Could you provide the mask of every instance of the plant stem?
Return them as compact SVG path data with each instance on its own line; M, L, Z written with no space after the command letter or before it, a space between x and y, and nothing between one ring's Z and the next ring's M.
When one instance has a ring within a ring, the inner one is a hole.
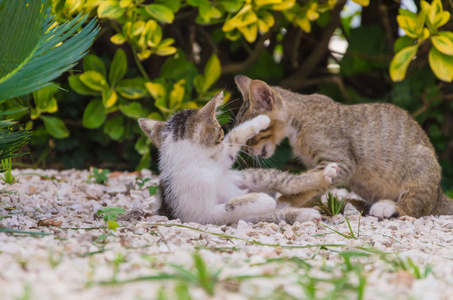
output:
M135 62L141 73L144 78L150 81L151 80L145 70L143 66L138 58L136 51L133 47L132 49L133 55Z

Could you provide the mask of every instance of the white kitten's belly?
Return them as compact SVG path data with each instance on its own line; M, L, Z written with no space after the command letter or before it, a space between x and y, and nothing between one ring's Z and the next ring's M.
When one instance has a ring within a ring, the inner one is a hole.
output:
M219 177L217 181L217 204L220 204L225 203L231 199L239 196L244 195L248 192L246 190L242 190L238 188L230 177L228 176L223 175L223 177Z

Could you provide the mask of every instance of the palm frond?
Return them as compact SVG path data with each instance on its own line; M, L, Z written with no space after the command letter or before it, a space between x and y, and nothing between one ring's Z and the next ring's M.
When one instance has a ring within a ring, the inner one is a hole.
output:
M45 14L42 13L42 1L33 1L30 3L27 1L16 1L0 0L0 51L0 79L18 67L35 49L42 33L42 25L45 19Z
M15 122L7 120L0 120L0 161L11 157L23 155L15 153L20 147L27 143L31 136L32 132L28 130L19 129L19 125Z
M74 19L59 26L55 26L55 20L50 14L47 0L0 0L0 54L6 56L0 56L1 68L6 65L5 70L9 70L0 78L0 100L12 98L27 94L46 86L54 79L70 68L86 54L99 30L96 19L91 20L88 24L77 33L76 32L82 25L87 17L80 14ZM20 22L33 17L37 20L28 20L28 26L35 26L40 21L40 34L38 40L32 48L29 41L24 41L24 37L33 41L36 33L34 27L31 33L18 32L16 26L21 27ZM6 39L20 39L26 50L20 48L20 43L14 43L18 45L5 47L1 46L11 42ZM15 36L11 34L5 34L5 28L14 28ZM36 6L40 6L40 14L36 13ZM19 49L16 57L13 49ZM11 19L7 14L17 16ZM3 20L9 20L9 25Z

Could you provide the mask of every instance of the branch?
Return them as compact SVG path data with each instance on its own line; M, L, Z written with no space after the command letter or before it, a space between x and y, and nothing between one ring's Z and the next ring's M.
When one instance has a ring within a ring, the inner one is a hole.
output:
M339 0L333 9L331 15L331 21L328 26L323 29L324 32L316 47L315 47L307 58L297 71L287 78L282 81L281 86L287 88L295 90L299 89L303 82L317 67L321 61L325 56L328 50L328 45L331 37L334 32L339 25L341 20L340 14L347 0Z
M302 29L299 28L296 34L295 40L294 41L294 45L291 57L291 68L296 69L299 65L299 52L298 50L300 46L302 38L303 33Z
M236 63L228 65L222 66L222 75L231 74L238 74L243 72L250 68L258 59L261 53L265 46L264 47L264 43L270 36L272 31L268 31L266 34L262 35L258 41L257 42L255 48L249 57L245 60L239 63Z
M378 4L379 10L380 20L385 32L385 36L388 44L393 48L394 43L394 39L392 33L392 28L390 22L389 15L386 6L382 4Z
M301 88L306 88L310 86L315 85L322 83L332 83L336 84L339 90L339 91L347 102L351 102L351 100L346 90L343 82L341 77L337 76L329 76L325 77L320 77L312 79L307 80L301 83L300 89Z
M412 112L412 117L415 118L428 110L433 102L439 99L441 97L437 97L433 99L428 100L426 96L427 96L427 91L426 91L421 95L422 103L423 101L423 106L413 113ZM441 88L441 84L440 84L437 86L439 90Z

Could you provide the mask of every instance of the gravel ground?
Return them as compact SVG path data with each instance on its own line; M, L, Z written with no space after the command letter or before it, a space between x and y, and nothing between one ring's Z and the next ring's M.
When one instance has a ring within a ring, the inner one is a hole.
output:
M149 194L148 186L157 184L158 178L146 170L139 173L111 173L107 185L101 185L89 181L89 171L17 170L12 173L18 176L14 185L0 184L0 299L191 299L299 299L453 299L453 216L379 220L373 217L361 217L351 209L347 212L350 228L342 214L327 219L319 224L311 222L289 224L248 224L241 221L235 226L218 226L168 221L165 217L152 215L157 205L156 197ZM118 217L116 231L106 228L106 222L96 212L101 208L122 207L126 212ZM152 178L141 187L135 182L137 178Z

